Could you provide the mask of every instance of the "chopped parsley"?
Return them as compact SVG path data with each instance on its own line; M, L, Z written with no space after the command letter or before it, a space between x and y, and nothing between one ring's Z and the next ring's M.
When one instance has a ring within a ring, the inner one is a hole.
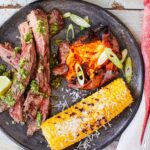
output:
M52 75L52 71L51 73L51 78L50 79L51 85L53 88L57 88L61 86L61 78L57 76ZM51 58L50 59L50 66L51 72L55 66L57 66L59 62L58 61L57 55L56 54L52 54Z
M39 86L36 80L32 80L30 85L31 91L37 94L41 93L39 91Z
M49 95L45 93L40 92L39 86L36 80L32 80L30 84L30 88L32 92L38 95L43 96L46 98L50 96Z
M24 67L27 62L28 64L28 60L23 58L24 59L20 59L19 63L19 67L22 68Z
M58 47L62 42L64 40L58 39L57 40L56 38L55 43Z
M26 69L20 68L19 67L18 73L21 75L22 79L26 79L29 73Z
M16 55L21 52L21 48L19 47L15 47L14 49L15 55Z
M17 82L19 83L16 83L18 87L19 90L22 91L26 88L24 86L21 82Z
M41 35L41 34L44 35L46 34L46 30L47 22L45 20L41 20L41 19L37 21L36 30L37 33Z
M55 22L56 23L51 24L50 27L50 35L52 36L58 33L59 31L59 24Z
M27 44L30 44L32 42L33 38L32 32L30 32L32 31L28 32L24 35L24 39Z
M56 54L52 54L51 58L50 59L50 69L52 69L56 66L57 66L59 62L58 61L57 55Z
M51 75L51 85L53 88L57 88L61 86L61 78L60 77Z
M40 127L42 119L42 115L38 110L37 114L36 119L37 126Z
M0 75L2 75L5 71L6 73L7 68L6 65L2 64L0 64Z
M10 79L14 78L13 77L13 72L14 71L10 70L5 72L1 75L8 77Z
M17 74L21 76L22 79L26 79L29 73L25 68L24 70L24 65L25 67L26 63L28 63L28 60L23 58L23 59L20 60L19 63L18 73Z
M13 97L13 95L11 91L10 91L5 95L7 96L2 96L0 97L2 101L2 102L6 104L10 107L14 106L14 105L16 101Z

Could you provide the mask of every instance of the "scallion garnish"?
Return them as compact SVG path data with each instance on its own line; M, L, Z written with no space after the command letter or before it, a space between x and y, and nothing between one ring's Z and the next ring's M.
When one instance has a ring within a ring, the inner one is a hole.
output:
M126 58L128 53L127 49L124 49L122 52L122 57L121 62L123 63L124 62Z
M108 58L105 52L106 51L102 52L98 59L98 60L97 64L100 65L102 65Z
M85 16L84 19L87 23L90 23L89 17L87 16ZM86 28L82 26L81 25L80 29L83 30Z
M121 62L115 53L109 48L105 48L105 50L104 50L107 56L111 62L115 65L117 65L115 66L122 70L123 68L123 66Z
M70 17L71 20L76 24L82 27L89 28L90 26L90 24L84 19L74 14L71 14Z
M131 83L130 82L132 78L132 61L130 57L128 57L125 64L125 76L127 83Z
M71 30L72 38L73 40L74 38L74 29L72 24L70 24L67 29L66 40L69 41L70 41L69 38L69 34Z
M83 71L81 66L79 65L81 64L76 63L75 68L76 73L77 77L77 79L80 85L83 86L84 85L84 81L85 79Z
M71 13L70 12L66 12L63 16L63 18L67 18L70 17Z

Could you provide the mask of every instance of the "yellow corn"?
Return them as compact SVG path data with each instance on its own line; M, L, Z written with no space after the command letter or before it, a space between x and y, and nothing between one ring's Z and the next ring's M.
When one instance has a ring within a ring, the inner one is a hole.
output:
M132 103L133 99L130 93L130 92L126 86L124 81L120 78L119 78L97 92L90 96L82 100L81 101L62 112L56 115L44 122L41 126L43 134L47 140L50 146L53 150L61 150L79 141L95 131L96 131L122 112L124 109Z

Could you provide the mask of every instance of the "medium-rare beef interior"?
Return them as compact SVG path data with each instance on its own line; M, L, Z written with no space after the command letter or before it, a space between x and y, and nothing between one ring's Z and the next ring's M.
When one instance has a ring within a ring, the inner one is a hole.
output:
M15 53L14 49L10 43L7 42L3 44L0 44L0 57L7 63L16 69L18 69L18 63L20 59L20 54L15 54Z
M38 64L36 76L35 80L32 80L31 84L31 88L27 95L27 97L24 104L24 111L26 114L27 119L29 119L28 131L27 132L28 135L32 135L40 126L37 125L36 121L36 117L37 117L39 113L41 116L41 120L44 121L47 117L49 113L50 109L50 95L51 91L50 86L50 63L49 65L50 58L49 39L49 27L47 18L47 14L43 11L39 9L38 9L31 11L31 12L27 17L29 24L32 29L34 36L36 44L37 51L38 57Z
M22 49L22 53L19 61L19 65L17 69L17 71L14 76L14 80L10 90L8 92L5 97L2 98L2 102L3 102L5 106L6 104L8 108L11 107L9 112L10 112L11 117L17 122L22 122L23 120L22 111L23 95L27 86L28 85L31 78L33 72L36 66L36 53L35 46L31 29L28 24L27 22L23 22L23 23L19 25L19 29L21 37Z

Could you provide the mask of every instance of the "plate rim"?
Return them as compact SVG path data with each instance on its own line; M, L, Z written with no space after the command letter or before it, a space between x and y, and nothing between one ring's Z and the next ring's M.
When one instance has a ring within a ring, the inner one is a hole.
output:
M141 70L142 70L141 74L142 78L141 79L141 83L139 99L135 107L135 111L131 114L130 118L122 128L120 128L120 131L116 134L115 134L106 142L101 146L96 147L102 149L111 144L116 138L120 136L123 132L129 125L133 119L138 110L139 107L141 103L144 89L143 90L144 86L145 70L143 57L142 54L140 47L140 46L128 27L116 16L110 12L106 9L98 5L82 0L77 0L79 1L73 0L62 0L65 1L69 1L85 4L90 5L98 9L101 9L103 11L118 22L122 27L126 30L133 41L136 48L138 52L139 57L141 61ZM15 139L3 128L0 126L1 131L11 140L17 145L20 147L25 149L26 150L33 150L31 149L26 147L26 146ZM7 24L7 23L11 18L22 10L29 6L42 1L40 0L35 0L35 1L28 4L24 6L7 19L1 26L0 29ZM48 0L42 0L43 1L50 1ZM53 1L55 0L50 0ZM60 0L56 0L58 1Z

